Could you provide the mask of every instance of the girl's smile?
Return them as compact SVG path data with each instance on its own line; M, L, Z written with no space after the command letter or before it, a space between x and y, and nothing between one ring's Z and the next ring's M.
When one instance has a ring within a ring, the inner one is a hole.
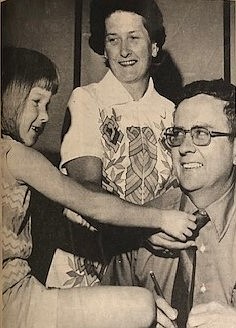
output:
M45 125L48 120L47 106L49 102L52 95L51 91L47 91L47 90L40 87L33 87L31 90L29 95L26 101L24 109L22 115L20 119L19 128L19 134L22 141L26 146L30 146L34 145L37 140L39 136L43 131Z

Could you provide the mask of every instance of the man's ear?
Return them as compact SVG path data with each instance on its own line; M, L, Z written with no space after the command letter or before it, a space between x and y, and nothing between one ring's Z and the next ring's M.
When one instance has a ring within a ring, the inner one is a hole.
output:
M107 54L105 49L104 51L104 55L103 55L106 60L107 58Z
M152 57L156 57L158 53L159 49L159 46L158 48L157 43L152 43Z

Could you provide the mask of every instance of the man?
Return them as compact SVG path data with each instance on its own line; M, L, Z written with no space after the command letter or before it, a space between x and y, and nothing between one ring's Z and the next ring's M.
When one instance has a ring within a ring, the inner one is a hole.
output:
M207 217L208 221L201 229L195 240L197 248L196 252L195 263L190 258L191 250L183 250L180 254L179 269L175 285L172 299L178 299L178 294L187 301L191 295L193 307L188 318L188 327L216 328L221 327L236 327L236 212L235 180L236 176L236 139L235 87L221 80L199 81L191 83L184 88L184 94L179 103L174 115L174 127L166 129L164 135L167 146L171 149L174 170L182 190L167 192L163 197L156 201L156 205L168 208L178 208L189 213L195 213L199 210ZM112 272L110 282L117 284L134 284L146 286L153 291L154 287L149 275L149 270L154 271L168 302L173 283L173 278L176 273L177 254L173 253L172 264L168 266L169 270L163 270L164 260L160 255L152 254L145 248L141 248L138 252L134 251L130 254L118 258L110 265L107 276ZM164 327L174 327L168 318L169 307L165 304L159 317L158 322ZM171 239L163 234L151 238L149 243L166 238ZM178 290L176 287L180 280L180 275L184 280ZM188 296L182 293L186 286ZM179 323L180 328L185 324ZM170 257L167 261L171 261Z

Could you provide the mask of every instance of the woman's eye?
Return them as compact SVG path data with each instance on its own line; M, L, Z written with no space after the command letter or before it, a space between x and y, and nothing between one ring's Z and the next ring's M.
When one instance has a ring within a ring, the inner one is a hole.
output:
M116 38L113 38L109 39L109 42L112 44L116 44L118 41L118 39Z
M40 102L40 100L36 99L38 100L34 100L33 98L33 102L35 106L38 106Z
M105 42L108 44L114 45L118 44L119 40L119 39L118 37L114 35L115 36L111 35L107 35L109 36L106 36Z

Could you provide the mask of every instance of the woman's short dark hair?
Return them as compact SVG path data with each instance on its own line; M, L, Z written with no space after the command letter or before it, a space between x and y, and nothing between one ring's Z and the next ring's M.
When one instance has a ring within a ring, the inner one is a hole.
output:
M236 137L236 119L235 96L235 85L231 84L227 82L222 79L217 79L215 80L202 80L196 81L186 85L183 89L183 91L177 102L177 106L184 100L195 96L201 94L205 94L216 98L223 101L227 101L224 107L224 113L227 118L230 131L232 134L231 141Z
M109 16L116 11L122 11L136 13L144 18L144 25L147 30L150 37L151 41L157 43L157 45L160 49L162 47L165 41L165 29L163 25L163 18L162 14L155 1L156 0L92 0L90 7L90 27L91 35L89 41L90 46L97 54L104 55L105 25L105 19Z

